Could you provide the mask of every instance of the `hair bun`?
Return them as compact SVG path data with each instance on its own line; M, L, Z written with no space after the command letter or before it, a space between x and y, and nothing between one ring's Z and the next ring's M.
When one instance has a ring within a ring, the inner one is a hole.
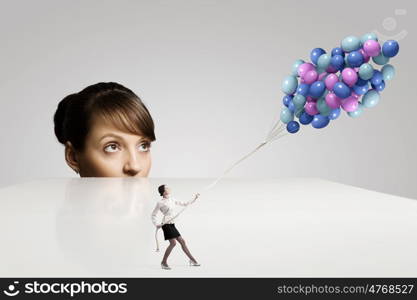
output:
M65 127L66 113L68 110L71 100L77 97L77 93L74 94L71 94L67 96L59 102L57 109L54 116L54 131L57 138L60 143L65 144L67 140L65 133Z

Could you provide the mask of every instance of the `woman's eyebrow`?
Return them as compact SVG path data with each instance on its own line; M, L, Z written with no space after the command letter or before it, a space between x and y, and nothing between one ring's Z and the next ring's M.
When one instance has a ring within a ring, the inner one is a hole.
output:
M123 139L120 135L119 137L119 135L110 133L111 134L107 134L101 137L99 140L100 141L107 137L112 137L120 139L124 140Z
M117 138L123 140L123 137L122 137L116 134L110 133L108 134L106 134L99 139L99 142L105 138L108 137L112 137ZM149 139L145 137L142 137L138 140L141 141L150 142L150 140Z

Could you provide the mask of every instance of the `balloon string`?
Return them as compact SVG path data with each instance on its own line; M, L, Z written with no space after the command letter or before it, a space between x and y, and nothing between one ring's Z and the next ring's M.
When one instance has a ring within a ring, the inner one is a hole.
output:
M248 158L268 143L276 140L288 134L286 130L282 135L281 133L286 129L282 122L278 120L271 129L266 139L255 148L244 156L234 163L219 176L210 184L203 188L203 191L206 191L212 188L226 175L234 168L243 161ZM161 223L161 226L170 222L179 216L189 205L193 203L197 199L195 199L190 202L182 209L178 213L168 220ZM155 233L156 247L156 251L159 252L159 243L157 234L159 229L157 226Z

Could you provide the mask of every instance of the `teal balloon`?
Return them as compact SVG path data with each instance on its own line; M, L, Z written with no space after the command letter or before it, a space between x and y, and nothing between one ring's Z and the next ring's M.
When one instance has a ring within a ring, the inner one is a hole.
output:
M282 109L280 116L280 120L284 123L288 123L294 119L294 115L288 108L284 106Z
M372 59L376 64L380 65L384 65L388 63L389 59L389 57L385 57L382 53L382 51L378 56L372 57Z
M297 118L301 118L300 117L304 112L304 110L305 112L304 107L299 108L301 109L296 109L295 115Z
M298 76L298 68L301 64L305 63L305 61L301 59L297 59L299 60L296 60L292 66L292 75L294 76Z
M306 102L306 97L300 94L296 94L293 98L292 100L295 105L297 109L301 107L305 107L304 106Z
M384 82L385 81L390 80L394 77L395 73L395 69L392 65L388 64L387 64L383 66L381 70Z
M371 32L372 33L368 33L362 36L361 39L361 43L364 44L365 42L366 41L371 39L377 41L378 41L378 39L375 33Z
M346 55L344 59L345 63L345 67L351 67L347 59L348 57L348 55Z
M316 105L316 106L318 110L322 115L327 116L331 113L332 109L327 105L324 98L323 97L319 99L318 98Z
M358 108L354 111L346 113L350 116L350 117L355 118L359 116L363 113L364 109L364 105L360 102L358 104Z
M292 94L296 91L298 84L297 78L294 76L287 76L282 83L281 90L286 94Z
M380 97L379 93L375 90L374 89L370 89L364 94L362 99L362 103L366 108L370 108L376 106L380 99Z
M371 79L374 73L374 70L371 64L367 63L365 63L361 65L359 69L359 77L364 80L368 80Z
M341 45L342 49L346 52L349 52L357 50L360 48L361 43L360 39L354 36L348 36L342 40Z
M326 53L321 55L320 55L318 59L317 64L318 68L321 69L325 70L330 64L331 59L331 55L330 55Z

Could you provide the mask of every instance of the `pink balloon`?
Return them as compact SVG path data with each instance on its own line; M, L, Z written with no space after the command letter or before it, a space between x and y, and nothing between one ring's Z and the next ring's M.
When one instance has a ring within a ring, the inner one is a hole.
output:
M314 102L307 102L304 107L305 110L307 114L311 115L315 115L319 113L318 108L317 110L316 103Z
M362 47L359 51L363 56L364 58L364 63L365 63L369 62L370 58L370 57L363 49Z
M341 99L334 94L335 93L330 92L326 95L325 100L326 104L331 108L334 109L339 108L341 104Z
M341 105L343 109L347 112L351 112L356 110L358 108L359 104L357 99L353 96L350 96L346 98L341 100Z
M347 85L352 86L357 82L358 78L358 76L354 69L350 68L346 68L342 71L341 76L342 74L342 79Z
M299 66L297 71L299 76L302 78L304 78L305 75L308 71L315 70L315 66L313 64L309 63L304 63Z
M323 72L319 74L318 79L319 81L323 81L321 80L329 73L325 72Z
M311 70L307 72L306 72L304 76L304 79L305 83L310 84L316 81L318 77L318 72L317 74L316 70Z
M351 95L356 99L359 99L360 97L361 96L355 93L353 91Z
M381 48L380 44L376 41L371 39L364 42L363 48L366 54L372 57L378 56L380 54Z
M333 90L333 86L339 81L338 76L334 74L330 74L326 77L325 82L326 88L329 90Z
M317 100L318 99L314 99L310 96L307 96L306 99L307 102L316 102Z

